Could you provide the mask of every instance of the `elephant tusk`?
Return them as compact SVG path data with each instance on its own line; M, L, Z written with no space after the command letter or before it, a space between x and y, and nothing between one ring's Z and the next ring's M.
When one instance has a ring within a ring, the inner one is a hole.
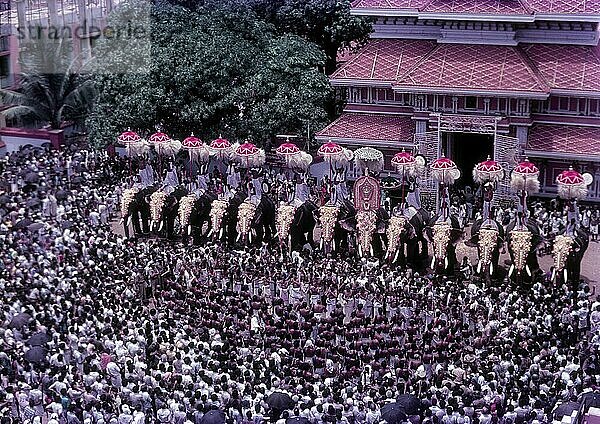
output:
M212 235L214 231L214 230L212 227L209 231L208 235L207 233L207 238L210 238Z
M556 269L553 269L552 272L551 277L551 281L554 282L555 282L556 278Z
M248 243L251 244L252 242L252 231L249 231L248 234Z
M529 277L531 277L532 276L531 271L528 265L527 266L526 264L525 269Z
M192 229L191 223L189 226L188 224L188 230L187 232L188 236L191 235Z
M322 238L320 240L320 249L323 250L324 242Z
M222 227L219 231L219 238L220 240L223 236L223 231L224 231Z
M494 270L493 265L491 262L490 265L489 272L490 276L493 275Z
M161 232L163 228L164 223L163 223L162 219L159 225L158 232Z
M278 238L279 234L278 230L273 237L276 238Z
M479 261L477 267L477 272L478 274L481 273L481 268L482 264L481 261Z
M362 247L360 244L358 247L358 252L360 257L362 257Z
M241 237L241 233L239 233L236 239L236 243L237 242L239 241Z
M436 256L432 257L431 265L431 269L434 270L435 268L435 264L436 258L434 257Z
M449 265L449 261L447 257L446 257L444 261L445 266L444 269L447 269Z
M564 278L564 279L565 284L568 280L568 272L566 268L563 270Z
M374 247L370 246L370 252L371 256L374 256L374 253L373 248Z
M398 259L400 251L399 253L399 250L397 250L395 255L394 258L393 263L396 263Z
M130 224L131 226L132 218L130 215L127 219L127 223L128 227Z
M514 271L515 267L513 263L509 269L508 275L509 279L510 277Z

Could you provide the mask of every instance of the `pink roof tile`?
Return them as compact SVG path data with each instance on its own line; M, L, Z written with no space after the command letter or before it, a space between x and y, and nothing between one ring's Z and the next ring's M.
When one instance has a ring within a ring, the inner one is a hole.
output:
M360 9L362 8L371 9L412 9L417 10L425 4L431 0L354 0L352 3L352 8Z
M320 138L350 139L401 142L411 142L414 134L415 125L410 116L379 114L351 113L343 113L340 117L321 131L316 134Z
M600 156L600 128L596 127L588 127L561 125L539 124L535 124L530 130L528 138L528 150L541 151L552 153L571 154Z
M380 39L373 39L365 46L345 64L338 69L331 77L331 79L357 79L392 82L413 66L423 57L434 48L435 44L431 41L421 40L402 40Z
M526 0L530 7L538 13L543 14L600 14L600 1L596 0Z
M600 58L591 47L567 45L534 44L522 47L526 53L535 64L542 76L550 87L555 89L568 90L600 91Z
M529 15L530 11L526 8L520 0L433 0L420 9L424 12L443 13L472 14L513 15Z
M450 44L441 44L411 70L399 78L397 88L413 88L417 91L432 92L453 90L471 92L546 94L548 89L541 79L531 67L518 48L502 46Z

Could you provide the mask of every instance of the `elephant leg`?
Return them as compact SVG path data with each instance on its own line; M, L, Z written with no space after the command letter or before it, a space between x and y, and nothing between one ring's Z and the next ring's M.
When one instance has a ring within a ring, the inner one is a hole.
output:
M126 238L129 238L130 236L130 231L128 223L129 217L130 216L126 216L124 217L123 218L123 224L124 234Z
M142 227L142 232L147 235L150 231L149 224L149 214L146 213L146 211L141 211L139 220L141 221ZM138 224L139 226L139 221Z
M137 235L141 233L140 224L141 215L139 212L135 212L131 215L131 219L134 231L134 234Z

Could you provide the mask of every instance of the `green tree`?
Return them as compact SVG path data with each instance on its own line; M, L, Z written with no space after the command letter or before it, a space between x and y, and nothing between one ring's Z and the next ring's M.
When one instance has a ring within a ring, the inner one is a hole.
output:
M100 146L113 141L118 133L128 126L149 134L158 123L172 136L183 137L192 132L206 139L222 134L239 139L250 138L259 144L281 132L304 132L309 124L313 128L323 125L327 117L324 104L332 96L327 77L320 71L325 63L325 57L315 45L299 37L279 36L273 26L246 11L200 8L196 12L162 3L151 7L151 56L143 72L104 72L95 77L98 95L93 111L87 121L91 141ZM96 67L126 63L132 51L110 46L115 40L104 40L98 47L100 54ZM110 20L113 26L121 25L130 18L122 15L128 8L120 6Z
M247 10L256 14L258 18L274 25L279 34L293 34L298 35L318 45L326 55L325 71L329 75L336 70L336 58L341 49L356 49L366 42L372 30L371 22L367 18L356 16L350 14L351 0L203 0L199 2L194 0L168 0L172 2L192 9L199 5L211 9L236 10Z
M93 103L94 93L93 84L89 76L80 73L81 61L77 58L73 58L70 44L61 40L51 40L43 37L34 39L23 46L20 56L21 72L18 76L19 90L0 90L0 96L4 104L13 106L3 112L6 117L20 117L24 119L33 119L47 124L53 129L59 129L65 121L83 123Z

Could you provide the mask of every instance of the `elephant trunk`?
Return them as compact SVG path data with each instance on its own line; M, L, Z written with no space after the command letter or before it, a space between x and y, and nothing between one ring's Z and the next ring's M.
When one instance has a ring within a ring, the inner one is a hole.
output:
M433 229L433 245L434 253L432 263L433 265L437 264L440 266L446 267L447 259L447 249L450 242L451 228L450 224L443 222L434 224Z
M531 231L525 230L513 230L509 233L510 239L509 247L512 253L514 269L520 274L525 268L528 256L532 247L532 239L533 235Z
M166 192L160 191L155 191L150 197L150 206L151 220L155 226L157 224L161 221L163 215L163 211L165 204L167 196Z
M359 211L357 214L358 246L359 245L361 256L367 255L366 254L371 251L371 244L376 227L376 213L370 209L366 211Z
M197 199L195 195L192 194L185 196L181 199L179 206L178 211L181 226L183 229L187 228L190 221L191 214L195 203Z
M335 228L336 222L339 212L339 208L334 206L322 206L320 209L320 217L319 219L321 227L321 238L322 242L326 245L330 245L334 237Z
M494 249L496 248L499 234L498 230L492 229L480 229L479 234L478 246L480 251L480 255L478 268L479 272L486 271L490 268L492 260Z
M555 239L552 253L553 257L554 265L554 271L558 274L564 270L569 256L573 250L574 245L574 241L573 237L566 235L558 235Z
M243 202L240 206L238 212L238 230L244 244L247 242L249 233L256 213L257 207L253 203L247 202Z
M386 251L386 256L389 261L391 259L398 255L402 236L405 232L405 226L407 221L405 217L397 217L395 216L390 218L386 232L388 243Z
M296 210L296 207L291 205L281 205L277 211L276 220L276 229L280 243L283 244L287 242L289 237L290 229L293 222Z
M211 231L214 238L220 238L222 234L221 228L223 217L226 211L228 205L226 201L218 200L213 200L209 214L211 225Z

